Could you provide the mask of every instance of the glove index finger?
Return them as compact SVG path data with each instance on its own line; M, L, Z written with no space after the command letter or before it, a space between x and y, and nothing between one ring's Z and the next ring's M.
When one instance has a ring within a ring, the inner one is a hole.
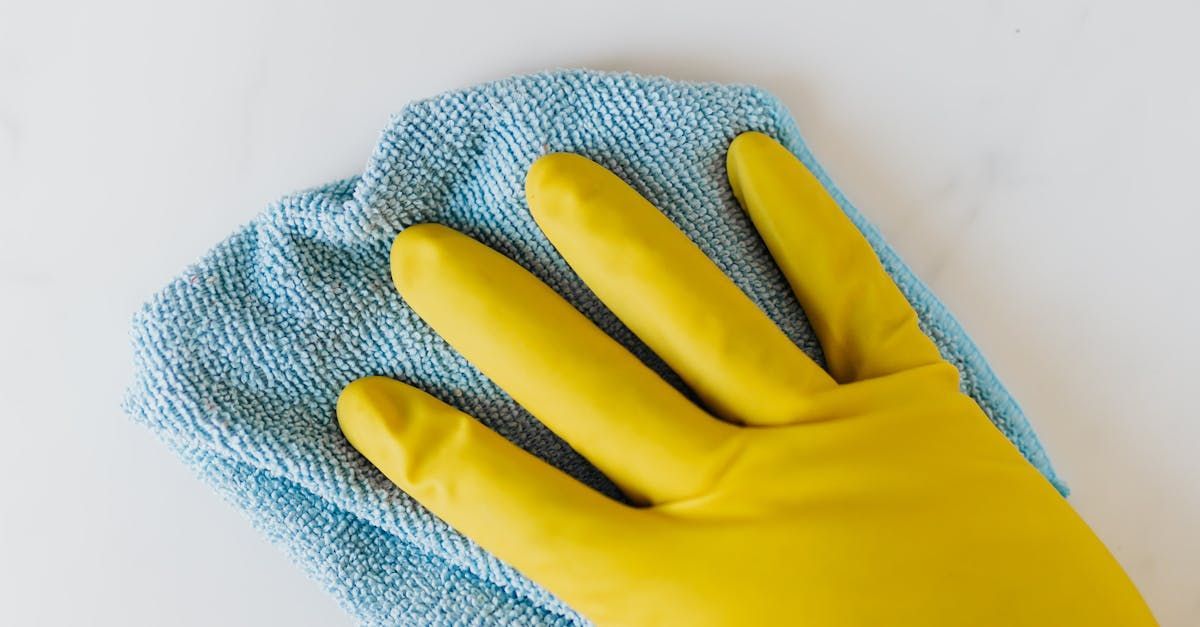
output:
M350 443L395 484L444 521L526 575L548 587L559 588L558 582L587 581L593 570L606 568L601 548L619 543L624 531L634 526L639 512L604 496L513 444L468 415L411 386L385 377L367 377L348 384L336 404L339 426Z

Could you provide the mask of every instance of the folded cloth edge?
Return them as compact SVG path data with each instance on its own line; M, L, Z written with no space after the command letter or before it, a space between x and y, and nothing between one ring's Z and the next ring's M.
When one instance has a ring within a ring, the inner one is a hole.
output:
M803 141L798 127L785 106L773 96L756 88L746 86L768 104L778 127L786 130L779 139L804 161L877 250L881 260L920 315L924 329L938 339L946 357L963 372L964 391L977 400L991 419L1004 431L1021 451L1062 494L1067 495L1067 487L1054 471L1039 440L1016 402L984 359L977 347L946 308L903 262L879 232L845 196L815 159ZM310 190L335 190L342 197L353 188L356 199L347 203L348 211L363 206L364 199L358 195L364 190L363 179L381 174L368 168L367 174ZM129 413L154 426L145 413L160 409L141 402L139 390L134 386L129 391L125 404ZM156 324L148 307L135 318L135 328ZM663 78L647 78L624 74L590 73L602 76L621 77L642 81L669 81ZM164 440L179 435L154 429ZM187 447L190 443L177 440L171 443L174 448ZM138 368L160 368L142 361ZM382 224L380 231L386 231L395 225ZM185 408L180 415L187 416L194 412ZM163 367L156 372L170 372L171 368ZM279 210L284 205L278 204L268 211ZM175 282L188 280L189 272ZM286 545L288 538L280 538Z

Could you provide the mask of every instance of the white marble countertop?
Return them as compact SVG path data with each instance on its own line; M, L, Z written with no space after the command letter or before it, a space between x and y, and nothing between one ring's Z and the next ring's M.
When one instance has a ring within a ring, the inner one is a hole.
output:
M130 371L127 332L130 313L168 278L281 193L358 172L387 116L411 99L505 75L558 66L585 66L763 85L785 100L830 173L958 316L1024 405L1074 492L1073 502L1126 566L1164 625L1200 625L1200 410L1194 394L1200 380L1199 197L1193 185L1200 169L1200 5L1195 2L1037 1L742 3L716 2L488 3L472 10L450 3L138 2L0 2L0 400L5 428L0 444L0 625L335 625L349 622L323 592L118 408Z

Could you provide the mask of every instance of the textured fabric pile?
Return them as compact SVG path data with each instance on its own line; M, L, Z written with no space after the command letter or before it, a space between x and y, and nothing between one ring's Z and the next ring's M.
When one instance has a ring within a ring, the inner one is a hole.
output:
M155 296L134 318L136 377L127 394L126 408L328 588L345 608L364 624L577 624L586 622L552 596L451 529L388 482L343 440L334 417L335 400L345 384L364 375L385 374L409 382L474 415L504 436L603 491L617 495L606 479L472 367L424 324L397 295L389 279L388 247L398 231L412 224L437 221L469 234L527 267L676 385L680 383L576 278L533 222L524 201L523 176L534 158L553 151L579 152L619 174L678 224L792 339L819 359L819 347L786 283L727 186L723 157L731 140L744 130L761 130L779 139L814 171L874 246L946 357L962 371L963 387L1033 464L1065 493L1027 419L944 306L920 283L817 165L785 108L772 96L752 87L686 83L621 74L567 71L506 79L411 104L389 122L363 175L285 197L216 247Z

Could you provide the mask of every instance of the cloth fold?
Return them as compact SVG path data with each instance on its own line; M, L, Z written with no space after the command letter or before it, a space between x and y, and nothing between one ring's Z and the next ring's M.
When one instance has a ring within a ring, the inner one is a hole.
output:
M813 171L875 247L882 261L919 314L923 327L962 374L962 388L1059 491L1066 493L1026 417L949 312L911 272L815 162L783 104L754 87L676 82L661 78L572 70L510 78L412 103L391 119L362 175L285 197L221 243L152 298L134 317L135 376L124 403L131 416L148 427L322 584L364 625L444 625L457 624L567 625L587 622L560 601L450 528L388 482L347 444L336 426L334 403L343 385L365 375L386 375L409 382L462 409L526 449L615 498L619 494L603 476L471 366L404 305L390 283L387 248L397 232L410 224L438 221L468 234L523 264L680 389L679 380L607 310L575 276L535 225L524 202L523 178L534 158L552 151L578 151L615 172L667 214L799 345L820 360L818 344L790 290L727 185L723 157L732 138L747 130L761 130L779 139Z

